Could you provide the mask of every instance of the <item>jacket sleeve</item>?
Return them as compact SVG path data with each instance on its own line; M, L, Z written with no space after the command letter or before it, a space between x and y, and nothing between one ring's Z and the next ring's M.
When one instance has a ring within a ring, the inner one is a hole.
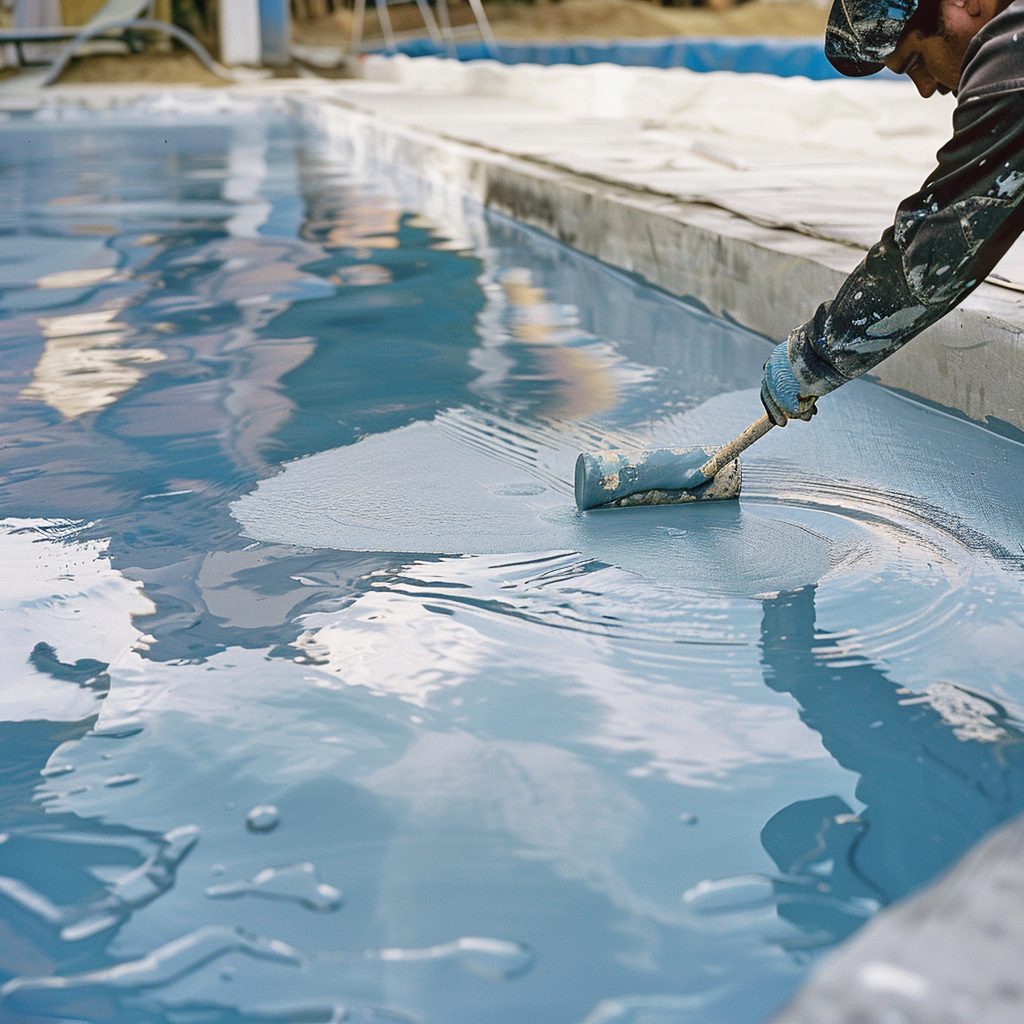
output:
M866 372L959 304L991 271L1024 227L1024 89L974 97L960 102L953 115L954 136L938 153L938 166L919 191L900 204L894 222L842 286L834 300L821 305L810 321L793 331L788 342L789 360L803 396L819 396Z

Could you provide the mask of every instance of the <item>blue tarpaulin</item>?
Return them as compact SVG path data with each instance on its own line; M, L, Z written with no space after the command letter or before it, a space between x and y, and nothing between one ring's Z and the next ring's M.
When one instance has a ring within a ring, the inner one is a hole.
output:
M458 43L455 54L447 53L445 47L425 38L405 41L396 50L409 56L457 56L461 61L495 59L506 64L532 63L541 65L610 63L628 66L671 68L682 67L696 72L729 71L744 73L765 73L783 77L802 76L816 80L841 77L825 58L822 40L817 38L754 38L677 37L660 39L612 41L590 40L566 43L500 42L492 54L482 41Z

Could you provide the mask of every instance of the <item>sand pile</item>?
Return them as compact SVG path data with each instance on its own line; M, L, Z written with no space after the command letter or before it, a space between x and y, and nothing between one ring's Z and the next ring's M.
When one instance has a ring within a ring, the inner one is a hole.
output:
M809 0L756 0L728 9L663 7L643 0L562 0L556 3L492 2L484 6L498 38L553 40L582 38L646 38L685 35L793 36L823 35L828 10ZM295 22L295 41L309 45L342 45L351 34L352 12L342 10L331 17ZM395 32L415 32L424 29L417 7L410 4L388 9ZM470 25L474 18L467 2L450 4L452 25ZM365 32L368 39L380 34L372 6L367 15Z
M136 55L103 54L74 59L58 80L61 85L76 84L94 84L123 82L180 85L221 86L229 84L206 69L190 51L177 50L169 53L149 52Z
M494 14L495 28L499 35L510 37L551 39L581 37L615 38L690 35L823 35L827 12L811 2L786 2L758 0L725 10L663 7L640 0L563 0L559 3L536 5L517 4L499 5Z

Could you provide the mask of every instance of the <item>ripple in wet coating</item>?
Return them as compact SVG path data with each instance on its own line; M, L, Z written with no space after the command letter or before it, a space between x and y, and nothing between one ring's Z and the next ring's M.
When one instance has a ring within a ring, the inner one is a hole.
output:
M314 866L308 862L276 868L266 868L248 881L239 881L207 887L206 896L212 899L233 899L248 895L270 899L291 901L316 912L330 912L338 909L342 903L341 893L334 887L317 879Z

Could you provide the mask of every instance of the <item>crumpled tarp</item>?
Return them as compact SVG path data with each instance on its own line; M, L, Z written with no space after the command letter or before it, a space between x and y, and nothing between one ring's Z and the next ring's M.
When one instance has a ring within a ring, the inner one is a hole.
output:
M910 81L867 79L812 81L801 77L619 66L610 63L586 66L504 65L495 60L467 61L398 55L366 57L362 67L364 81L396 84L406 91L383 100L364 91L359 100L417 127L491 149L694 203L713 205L760 224L867 250L891 223L899 201L915 192L936 165L936 152L951 136L955 96L937 96L923 101ZM995 284L1024 291L1024 245L1017 243L999 263Z

